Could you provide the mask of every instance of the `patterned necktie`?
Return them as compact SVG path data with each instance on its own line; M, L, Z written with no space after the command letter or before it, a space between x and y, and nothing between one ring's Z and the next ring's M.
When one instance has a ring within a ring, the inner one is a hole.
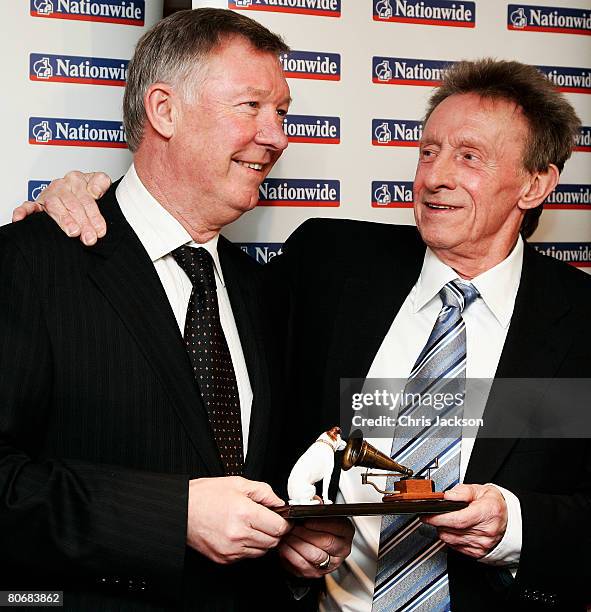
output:
M450 609L447 569L447 553L434 528L420 523L416 515L383 516L381 527L377 571L373 598L372 611L443 612ZM479 296L478 292L471 284L456 280L445 285L439 293L443 305L431 333L412 370L405 387L405 393L412 393L414 398L424 398L426 394L449 393L456 399L437 413L441 417L462 417L465 388L466 350L465 324L461 312ZM422 474L438 459L439 467L431 473L437 491L444 491L459 483L461 426L436 426L432 407L418 400L400 407L399 414L411 416L416 426L396 427L391 455L396 461L413 469L415 475ZM431 425L423 425L426 419L431 419Z
M174 259L187 275L193 286L186 314L184 337L196 380L205 405L225 470L225 475L243 475L243 447L239 396L235 374L229 350L220 320L214 271L213 260L207 249L184 246L172 251Z

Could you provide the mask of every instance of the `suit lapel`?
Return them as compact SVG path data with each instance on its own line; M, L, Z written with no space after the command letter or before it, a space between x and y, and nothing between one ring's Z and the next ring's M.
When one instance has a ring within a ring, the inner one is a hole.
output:
M554 276L554 268L545 265L544 258L526 244L521 280L510 325L495 377L497 379L522 378L553 378L572 341L572 335L562 323L570 308L564 296L559 279ZM515 438L501 438L487 437L487 432L505 418L508 404L506 392L498 392L501 386L493 384L483 417L485 423L476 440L465 477L465 482L491 482L516 443L520 432L516 431ZM535 398L529 397L529 408L535 411Z
M202 403L194 380L185 346L169 303L157 273L143 246L123 216L115 197L116 183L102 199L101 210L106 219L108 228L107 236L88 250L93 257L89 271L89 276L110 303L127 328L165 389L196 450L211 475L223 475L223 470L206 411Z
M262 471L269 426L271 405L269 372L267 359L268 355L264 330L262 294L262 272L253 267L252 262L245 260L237 248L226 239L220 236L218 248L223 273L246 364L253 395L249 431L248 449L245 466L245 476L249 478L257 478Z

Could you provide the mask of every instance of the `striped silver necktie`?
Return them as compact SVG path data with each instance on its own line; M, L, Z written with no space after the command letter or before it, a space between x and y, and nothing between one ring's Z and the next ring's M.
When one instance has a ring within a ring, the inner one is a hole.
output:
M417 426L396 427L391 454L396 461L413 469L415 475L424 474L438 459L438 468L430 472L437 491L444 491L459 483L461 427L452 426L444 427L434 425L434 414L447 418L462 415L465 388L466 350L465 324L461 312L479 296L478 291L469 283L456 280L445 285L439 293L443 305L427 342L415 363L405 387L405 394L411 394L417 400L400 407L399 416L408 415ZM377 569L372 606L372 612L442 612L450 610L449 592L447 574L447 553L434 528L420 523L416 515L383 516L381 527ZM454 401L435 412L429 402L423 402L428 393L432 398L439 394L452 394ZM423 425L429 418L432 425Z

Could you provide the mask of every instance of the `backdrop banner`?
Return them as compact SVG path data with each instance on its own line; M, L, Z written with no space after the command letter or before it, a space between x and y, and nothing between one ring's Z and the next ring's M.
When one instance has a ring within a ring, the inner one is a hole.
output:
M9 222L13 208L24 200L34 198L52 178L61 176L70 169L94 170L101 169L117 178L130 163L122 121L121 103L127 72L127 65L137 41L147 29L162 18L162 0L16 0L3 4L5 26L0 42L6 81L0 107L4 123L5 142L2 169L2 182L8 191L0 209L0 224Z

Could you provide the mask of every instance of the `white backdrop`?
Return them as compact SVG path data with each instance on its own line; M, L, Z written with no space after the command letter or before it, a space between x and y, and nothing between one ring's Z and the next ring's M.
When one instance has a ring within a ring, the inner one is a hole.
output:
M521 60L541 67L567 94L584 123L580 149L567 164L559 186L532 241L549 254L588 268L591 253L591 0L533 0L532 5L494 0L193 0L193 5L239 9L283 35L294 51L282 60L295 98L286 128L292 144L261 189L261 205L223 232L262 261L273 255L293 229L309 216L345 217L396 223L413 223L411 185L417 156L416 141L426 100L443 67L451 61L484 56ZM136 39L161 16L162 0L145 1L145 25L137 25L137 10L144 7L142 0L15 0L4 7L7 32L0 39L8 85L0 103L7 136L2 178L10 194L0 209L0 222L8 222L11 209L39 184L72 168L104 170L116 179L129 164L129 154L121 142L121 78ZM84 4L96 14L86 17L75 12ZM51 119L62 119L59 126Z
M140 36L162 17L162 0L94 0L87 2L72 0L12 0L3 4L3 27L0 46L5 83L0 101L0 110L4 126L5 140L1 179L8 195L0 208L0 223L8 223L13 207L29 197L41 185L73 168L89 170L101 168L116 177L131 163L121 130L121 104L127 63Z

